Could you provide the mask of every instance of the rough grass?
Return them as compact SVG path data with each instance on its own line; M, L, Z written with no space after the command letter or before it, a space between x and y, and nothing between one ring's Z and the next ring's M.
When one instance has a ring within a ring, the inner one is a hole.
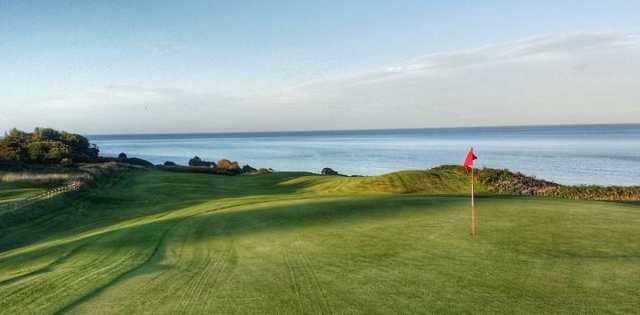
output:
M27 172L15 173L17 172L8 172L0 174L0 182L6 183L21 182L61 182L72 179L76 178L78 174L64 173L41 173L36 174Z
M635 313L640 307L640 228L640 205L631 203L595 202L501 196L485 194L478 199L479 235L475 240L467 232L469 213L466 178L446 173L403 172L372 178L320 177L302 173L285 173L235 177L134 170L111 182L107 182L84 191L61 207L43 203L42 208L52 207L50 213L0 231L0 314L73 312L78 314L201 313L211 314L392 313L527 313L531 314L604 313Z

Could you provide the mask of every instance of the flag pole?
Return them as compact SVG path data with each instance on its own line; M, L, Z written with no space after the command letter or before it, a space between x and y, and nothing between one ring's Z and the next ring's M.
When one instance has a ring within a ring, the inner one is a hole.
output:
M475 237L476 236L477 222L477 217L475 205L474 190L474 169L475 168L471 167L471 222L470 229L471 235Z
M466 172L471 169L470 175L471 185L471 215L470 234L475 237L477 230L477 215L475 206L474 185L475 179L473 166L474 162L477 158L474 153L472 146L468 152L463 165Z

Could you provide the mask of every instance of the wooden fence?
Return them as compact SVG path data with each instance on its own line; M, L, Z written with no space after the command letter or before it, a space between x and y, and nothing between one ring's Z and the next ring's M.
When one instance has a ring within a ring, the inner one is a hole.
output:
M32 196L13 202L0 203L0 213L3 212L15 211L19 209L35 203L39 201L51 198L60 194L81 190L82 182L78 180L72 180L59 187L56 187L40 194Z

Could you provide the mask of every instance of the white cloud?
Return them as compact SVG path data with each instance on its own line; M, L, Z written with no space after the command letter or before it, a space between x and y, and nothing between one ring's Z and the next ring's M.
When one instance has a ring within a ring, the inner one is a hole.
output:
M201 130L219 130L212 122L223 116L234 116L234 108L228 104L238 103L234 99L216 95L200 94L178 89L154 88L130 86L110 86L103 88L56 96L45 100L26 104L9 112L18 127L29 130L35 126L45 126L88 133L108 133L149 132Z
M640 89L636 88L640 80L640 40L637 36L617 33L576 33L533 37L509 43L493 45L460 51L429 54L401 64L363 73L313 81L249 95L240 90L235 97L193 92L183 89L169 89L131 86L110 86L95 90L78 92L28 104L9 111L5 120L15 121L17 126L28 129L37 124L92 133L207 131L372 128L561 123L640 122Z
M577 33L572 34L539 36L506 44L494 45L468 50L426 55L402 65L342 78L312 82L298 86L284 100L295 103L309 113L333 111L332 126L339 128L358 127L366 128L381 127L401 127L562 123L621 122L639 122L640 118L635 109L640 92L636 87L640 77L640 39L636 36L614 33Z
M538 36L504 44L500 44L465 50L430 54L416 59L403 65L389 67L383 70L359 75L350 79L356 81L374 81L378 79L384 79L417 74L437 74L450 70L463 69L469 67L508 62L523 62L529 59L546 59L579 57L591 54L595 54L628 49L637 49L640 42L639 37L617 33L575 33L573 34L551 35Z

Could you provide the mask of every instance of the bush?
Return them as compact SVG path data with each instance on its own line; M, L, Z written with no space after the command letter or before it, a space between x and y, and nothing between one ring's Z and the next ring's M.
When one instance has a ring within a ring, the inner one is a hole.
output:
M0 142L0 160L13 161L20 162L24 162L28 160L28 155L27 148L30 136L28 134L18 130L14 128L12 130L5 134L5 136Z
M155 165L154 164L146 160L139 158L134 158L128 158L125 160L121 160L121 162L132 165L134 165L146 167L152 167Z
M239 166L238 162L225 159L222 159L217 162L217 168L223 170L230 170L232 171L241 170L240 166Z
M321 171L321 175L330 176L336 176L341 175L338 172L330 168L323 168Z
M33 142L28 144L27 150L31 161L35 161L49 163L55 163L59 162L63 159L71 157L71 151L69 147L63 143L54 141L42 141L40 142Z
M618 186L563 186L558 189L547 193L544 195L555 197L580 200L625 200L629 201L633 200L635 201L640 200L640 186L628 186L624 187Z
M63 166L71 166L73 165L73 161L69 158L63 158L60 163Z
M34 140L39 141L56 140L60 140L61 138L61 133L53 129L49 128L40 128L38 127L34 129L32 136Z
M99 150L95 145L91 145L87 139L80 135L64 132L60 132L50 128L35 128L32 133L28 133L14 129L5 134L4 138L0 142L0 160L26 163L41 164L46 164L59 163L65 158L81 162L90 162L95 161L98 157Z

